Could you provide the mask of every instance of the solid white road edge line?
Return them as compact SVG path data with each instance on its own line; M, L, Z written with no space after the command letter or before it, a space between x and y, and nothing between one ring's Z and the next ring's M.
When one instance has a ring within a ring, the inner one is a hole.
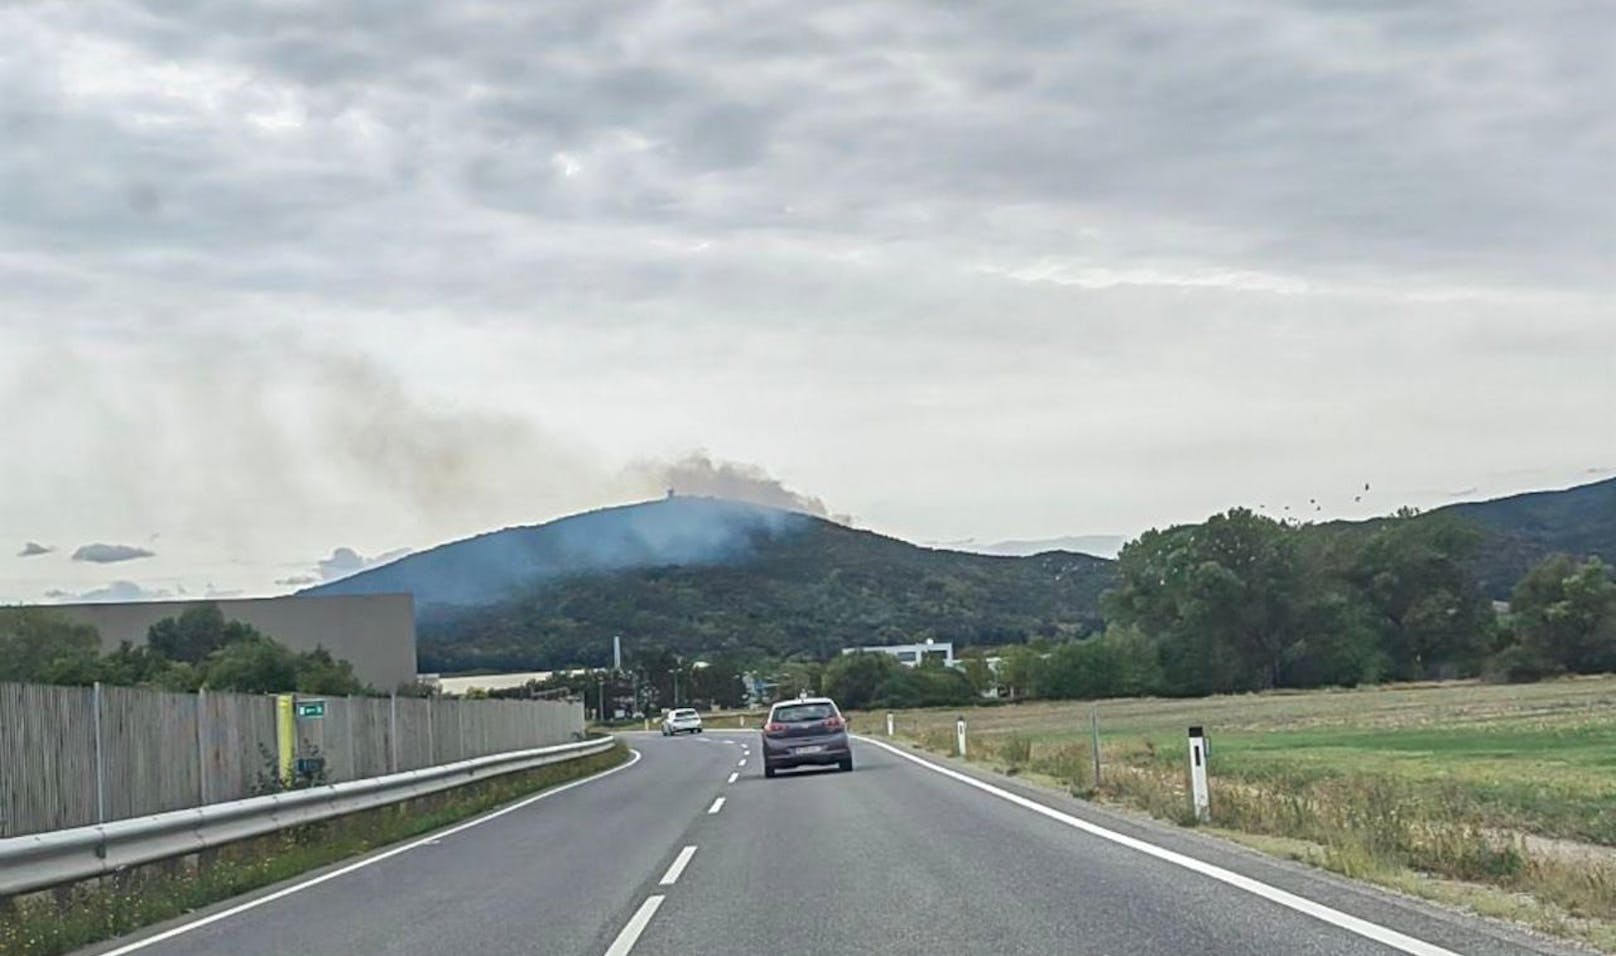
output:
M738 778L739 774L737 770L737 772L732 772L728 778L727 783L731 784L735 783Z
M606 952L605 956L627 956L664 900L661 894L648 897L627 923Z
M718 813L722 809L727 799L723 797L717 797L707 812L709 815Z
M683 848L660 880L659 885L664 886L671 886L675 884L697 851L697 845L688 845Z
M102 954L100 956L122 956L281 899L422 846L431 845L447 837L524 808L538 801L603 778L634 766L641 758L640 752L631 750L631 759L625 763L582 779L553 788L414 842L371 856L335 870L235 906L130 943Z
M1240 874L1108 829L1057 810L952 769L933 763L875 739L859 736L861 742L872 744L932 771L1079 830L1203 875L1413 956L1460 956L1454 952Z

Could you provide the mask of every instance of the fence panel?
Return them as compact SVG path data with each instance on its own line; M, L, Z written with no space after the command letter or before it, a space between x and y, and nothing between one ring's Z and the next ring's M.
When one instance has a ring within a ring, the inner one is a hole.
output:
M203 721L204 787L206 802L228 801L264 792L273 787L277 766L277 746L274 699L270 696L208 692L201 695Z
M92 689L0 683L0 838L97 822Z
M195 806L202 802L200 745L197 695L159 692L119 687L102 687L100 713L106 819L114 820Z
M192 695L112 686L94 689L0 683L0 838L119 819L246 797L275 788L277 768L276 704L273 696L207 692ZM327 782L339 782L580 739L585 726L580 704L556 701L329 698L322 718L298 719L296 728L300 754L324 756Z

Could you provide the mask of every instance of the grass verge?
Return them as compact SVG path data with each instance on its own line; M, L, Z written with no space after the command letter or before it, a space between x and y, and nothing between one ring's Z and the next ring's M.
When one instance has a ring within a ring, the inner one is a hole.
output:
M465 820L515 800L619 765L629 757L622 743L605 753L494 778L410 801L247 840L180 860L162 861L129 871L11 900L0 907L0 956L53 956L119 936L358 855Z

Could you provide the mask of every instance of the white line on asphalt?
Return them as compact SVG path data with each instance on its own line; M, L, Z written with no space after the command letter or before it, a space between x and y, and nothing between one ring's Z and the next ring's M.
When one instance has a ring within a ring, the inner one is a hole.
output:
M729 777L727 782L731 784L735 783L739 775L738 771L736 772L732 772Z
M605 956L627 956L665 898L660 895L654 895L647 898L631 918L606 952Z
M1272 886L1255 879L1105 828L946 767L931 762L880 741L860 736L859 740L879 747L925 768L1076 829L1203 875L1413 956L1458 956L1457 953Z
M538 801L603 778L633 766L641 759L640 751L631 751L631 759L625 763L588 777L550 789L518 802L408 844L374 855L333 871L139 940L101 954L101 956L122 956L267 904L422 846L435 844L442 839L521 809Z
M659 885L664 886L670 886L675 884L698 849L696 845L690 845L684 847L661 879Z
M748 761L744 758L738 762L737 767L745 767L747 762Z
M709 815L718 813L722 809L727 799L723 797L717 797L707 812Z

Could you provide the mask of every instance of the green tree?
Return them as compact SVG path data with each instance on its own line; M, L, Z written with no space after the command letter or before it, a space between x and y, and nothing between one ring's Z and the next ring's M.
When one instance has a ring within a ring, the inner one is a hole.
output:
M1548 558L1530 571L1517 586L1510 605L1515 634L1528 659L1539 663L1543 670L1563 670L1575 673L1595 673L1616 671L1616 581L1612 580L1610 567L1597 558L1580 563L1564 555Z
M1041 673L1046 663L1038 650L1026 645L1015 645L1004 649L1001 653L999 676L1009 698L1015 700L1034 696L1042 682Z
M101 660L101 679L107 683L120 686L164 686L175 664L146 645L135 646L126 640Z
M99 636L96 628L72 622L59 612L38 608L0 608L0 681L74 685L90 684L100 679Z
M297 688L299 662L296 655L284 646L262 636L236 641L219 648L209 655L202 668L206 686L211 689L255 693L288 692Z
M704 662L705 666L691 668L691 698L705 701L711 705L729 708L738 707L744 702L744 688L741 681L741 667L735 659L727 655L718 655Z
M1296 530L1245 509L1235 509L1197 525L1148 532L1124 548L1119 559L1119 582L1106 599L1113 620L1150 636L1157 642L1167 690L1191 695L1282 686L1287 655L1297 638L1306 583L1296 549Z
M975 694L982 697L998 687L998 680L988 662L980 656L972 655L961 658L960 667Z
M1450 517L1418 514L1405 508L1371 535L1359 555L1351 576L1367 603L1391 677L1408 680L1459 676L1476 672L1486 652L1487 637L1493 624L1492 609L1464 565L1480 540L1476 529Z
M368 689L356 676L352 665L349 661L336 659L323 647L318 647L314 650L297 655L295 661L295 688L299 693L339 696L359 695Z
M243 622L226 620L217 604L209 602L189 607L176 618L167 618L157 622L148 631L147 645L168 660L199 664L220 648L234 642L253 639L261 636L257 630Z
M875 652L856 652L837 656L825 665L823 676L824 693L838 702L841 707L848 709L865 709L875 704L889 684L904 667L890 654Z

